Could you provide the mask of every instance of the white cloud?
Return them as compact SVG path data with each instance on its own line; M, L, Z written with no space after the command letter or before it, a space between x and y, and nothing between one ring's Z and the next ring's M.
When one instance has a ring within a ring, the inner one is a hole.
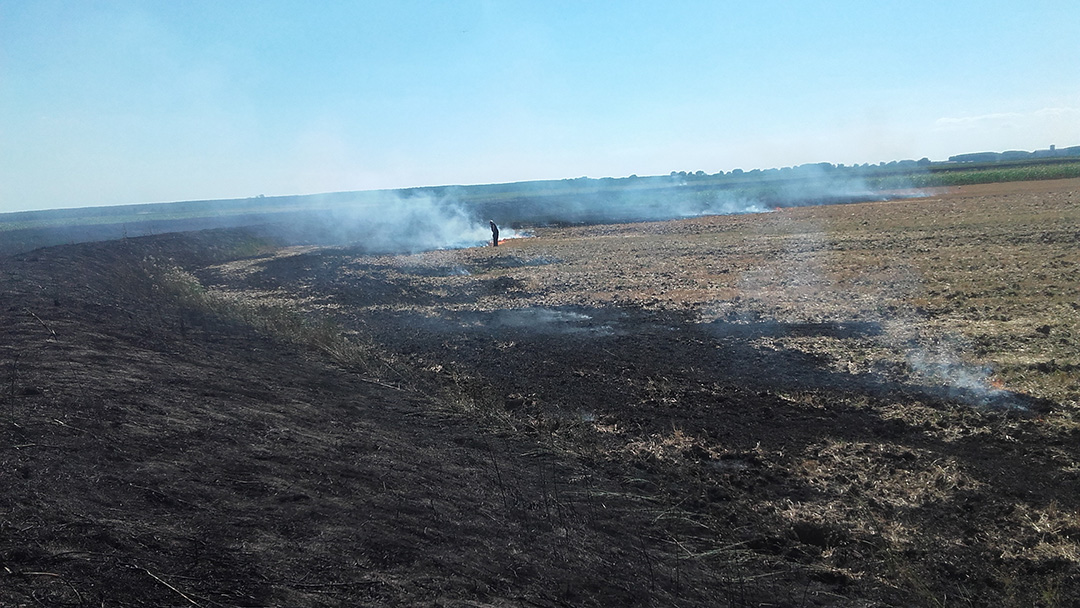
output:
M1013 112L1007 113L994 113L975 116L953 117L943 117L936 120L935 125L940 128L967 127L971 127L984 128L989 125L998 124L1015 120L1024 116L1024 114Z
M1072 124L1074 132L1080 123L1080 108L1074 107L1049 107L1026 112L1006 112L982 114L983 115L938 118L935 122L935 129L994 129L1023 127L1027 128L1066 127Z
M1055 106L1022 111L999 112L965 116L950 116L936 119L928 130L927 144L934 153L958 154L964 152L1044 149L1050 145L1067 146L1080 144L1080 107Z

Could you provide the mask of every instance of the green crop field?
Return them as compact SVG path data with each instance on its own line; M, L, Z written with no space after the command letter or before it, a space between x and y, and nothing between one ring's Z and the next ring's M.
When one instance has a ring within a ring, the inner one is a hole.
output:
M1080 177L1080 161L1064 163L1027 163L1007 166L979 165L972 167L893 175L877 178L870 181L873 187L884 190L900 187L909 187L922 188L1020 181L1030 181L1073 178Z

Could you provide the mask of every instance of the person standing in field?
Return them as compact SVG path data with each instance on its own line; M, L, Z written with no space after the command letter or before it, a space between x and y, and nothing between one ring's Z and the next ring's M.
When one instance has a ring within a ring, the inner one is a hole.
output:
M498 246L499 236L499 230L496 224L493 220L489 220L489 222L492 234L492 238L493 246L496 247Z

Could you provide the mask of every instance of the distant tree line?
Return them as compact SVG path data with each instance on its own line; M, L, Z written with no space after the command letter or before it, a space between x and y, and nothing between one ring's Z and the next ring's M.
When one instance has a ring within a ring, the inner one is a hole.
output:
M949 157L949 162L977 163L1000 162L1006 162L1022 160L1073 157L1080 157L1080 146L1075 146L1059 149L1051 145L1049 149L1033 151L980 152L957 155Z

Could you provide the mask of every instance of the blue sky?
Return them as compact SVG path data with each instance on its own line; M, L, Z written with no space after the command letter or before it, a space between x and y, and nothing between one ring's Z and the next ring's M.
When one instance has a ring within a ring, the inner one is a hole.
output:
M215 1L66 1L0 0L0 211L490 182L779 167L822 161L848 164L928 157L938 161L957 153L1080 145L1080 1L1050 1L622 2L485 0L353 2Z

